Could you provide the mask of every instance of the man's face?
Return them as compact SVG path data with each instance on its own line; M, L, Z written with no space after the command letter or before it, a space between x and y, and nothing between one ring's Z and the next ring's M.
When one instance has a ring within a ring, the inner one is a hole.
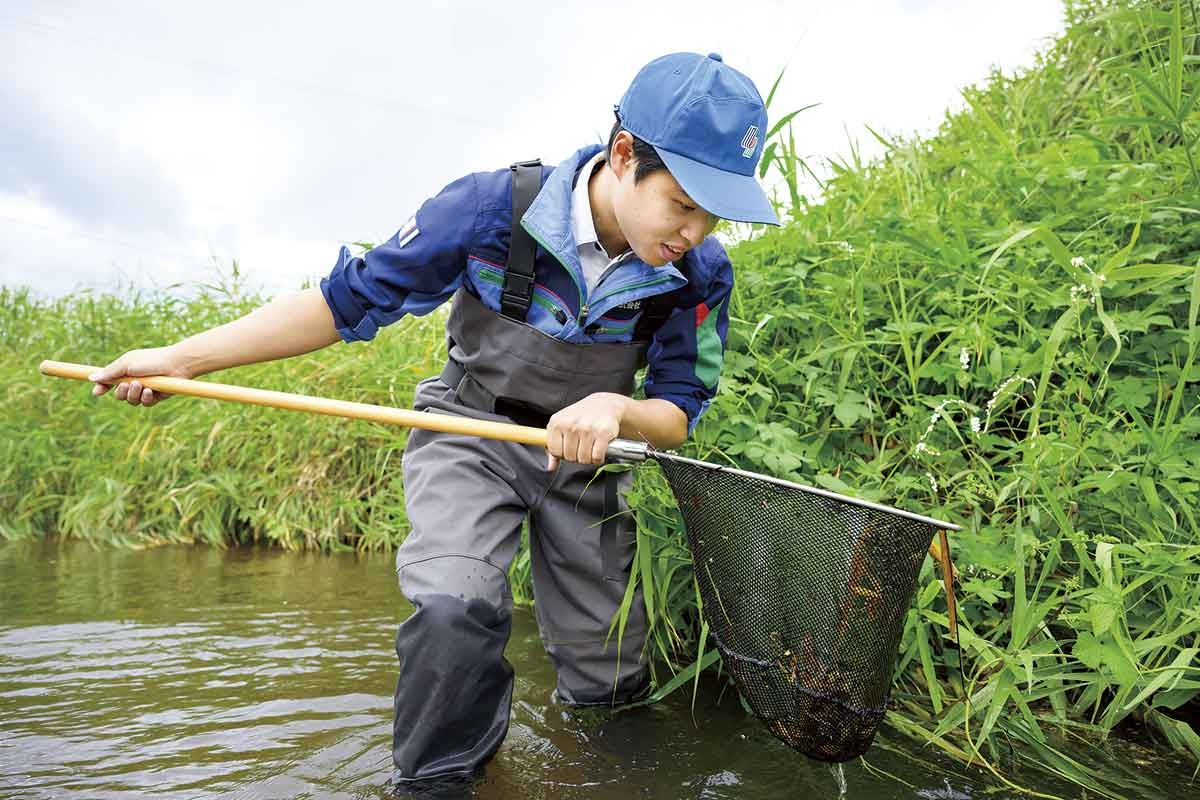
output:
M630 161L620 176L613 196L613 208L617 221L631 248L638 257L650 266L657 267L678 259L687 251L699 245L715 226L718 219L698 206L682 189L674 177L666 170L659 170L646 177L640 183L634 184L635 161Z

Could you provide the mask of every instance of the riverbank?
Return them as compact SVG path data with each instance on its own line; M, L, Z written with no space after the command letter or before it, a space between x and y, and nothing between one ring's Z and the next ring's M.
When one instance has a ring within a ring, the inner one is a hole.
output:
M884 137L884 159L839 164L817 204L798 196L788 224L730 248L738 278L720 392L684 454L885 502L965 524L953 541L960 578L961 651L949 641L945 601L932 563L923 570L897 664L894 721L908 735L962 761L1038 766L1105 796L1121 797L1125 787L1066 754L1058 740L1101 741L1123 726L1192 764L1200 763L1200 536L1194 510L1200 487L1200 199L1197 17L1192 3L1071 3L1066 32L1029 71L964 90L967 105L926 141ZM125 292L44 301L12 288L0 290L0 371L6 399L0 430L0 535L17 540L53 532L102 544L271 542L285 548L386 550L406 532L399 464L405 434L377 426L179 399L140 412L35 373L41 358L102 363L128 348L164 343L242 313L256 304L227 279L222 289L198 289L190 299ZM393 325L369 346L335 347L300 359L224 372L227 382L406 406L416 381L439 370L445 349L438 316ZM697 664L713 661L700 632L691 566L674 503L654 469L640 469L631 502L638 512L640 553L634 568L649 607L658 684L688 686ZM774 138L784 176L802 169L788 134L803 138L802 114ZM520 554L512 570L518 597L531 598L527 558Z

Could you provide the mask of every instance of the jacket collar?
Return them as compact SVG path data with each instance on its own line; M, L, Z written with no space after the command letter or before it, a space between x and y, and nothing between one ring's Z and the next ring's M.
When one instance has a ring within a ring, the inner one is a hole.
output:
M574 186L571 193L571 221L572 231L577 247L593 244L599 245L598 234L595 228L589 190L590 177L603 161L602 153L598 152L587 160L582 169L577 172L574 178ZM605 256L611 257L606 251Z
M579 287L586 285L579 259L571 222L571 197L577 172L603 148L600 144L584 146L559 164L551 173L521 221L522 226L544 247L549 250L568 270ZM655 269L634 255L621 262L619 269L624 277L644 279L661 278L665 273L677 279L679 285L687 284L687 280L671 262Z

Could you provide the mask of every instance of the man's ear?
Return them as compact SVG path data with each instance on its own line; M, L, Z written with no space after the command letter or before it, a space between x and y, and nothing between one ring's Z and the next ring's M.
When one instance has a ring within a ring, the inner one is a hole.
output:
M627 131L622 130L618 134L613 143L609 156L609 165L618 180L622 178L626 170L631 169L636 162L633 153L633 142L632 135Z

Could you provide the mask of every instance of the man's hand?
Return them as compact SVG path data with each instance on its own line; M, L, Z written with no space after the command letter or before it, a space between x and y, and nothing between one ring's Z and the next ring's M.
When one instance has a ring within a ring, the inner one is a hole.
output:
M104 395L116 383L116 398L135 406L151 406L171 395L155 391L142 385L136 378L146 376L169 376L187 378L194 377L175 350L169 347L132 350L88 377L94 383L92 392L94 396ZM121 378L135 378L129 382L117 384Z
M602 392L592 394L554 414L550 419L547 426L548 471L555 470L559 459L587 464L604 464L608 444L619 435L623 417L631 402L630 398L619 394Z

